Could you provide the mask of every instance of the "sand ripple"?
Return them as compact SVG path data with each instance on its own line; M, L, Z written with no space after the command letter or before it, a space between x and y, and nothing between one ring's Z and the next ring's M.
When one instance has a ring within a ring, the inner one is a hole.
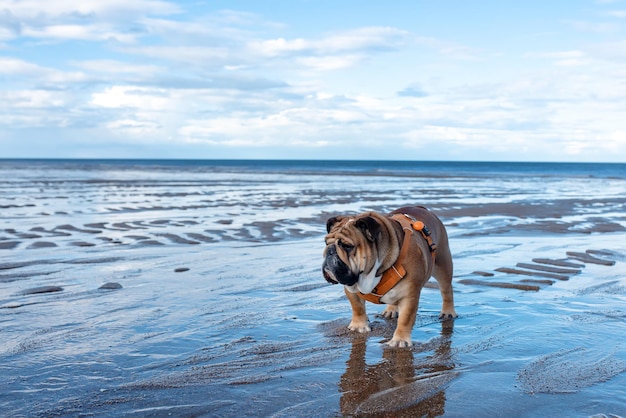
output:
M613 355L607 355L598 358L597 354L583 348L560 351L543 356L535 360L520 370L518 374L518 379L526 392L533 393L575 393L596 384L607 381L626 370L626 363L618 359Z

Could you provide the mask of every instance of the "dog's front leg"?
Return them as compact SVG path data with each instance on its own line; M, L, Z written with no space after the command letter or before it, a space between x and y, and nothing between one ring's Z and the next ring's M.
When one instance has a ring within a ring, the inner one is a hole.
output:
M396 329L392 339L386 343L392 347L412 347L411 334L416 318L418 307L419 293L417 298L403 298L398 304L398 317Z
M370 332L371 330L368 324L368 318L366 313L365 300L361 299L357 294L349 292L344 286L344 291L351 305L352 311L352 319L348 327L350 331L355 331L361 333Z

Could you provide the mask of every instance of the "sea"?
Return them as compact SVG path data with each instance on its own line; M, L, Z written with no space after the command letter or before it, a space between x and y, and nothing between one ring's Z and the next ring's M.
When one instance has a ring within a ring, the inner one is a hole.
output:
M574 176L608 178L624 178L626 174L626 163L561 163L539 162L488 162L466 161L373 161L339 160L207 160L179 159L175 160L159 159L0 159L0 168L12 170L24 170L36 172L42 170L59 170L92 172L97 171L186 171L196 173L227 172L258 172L307 174L316 173L376 175L420 176L459 175L473 176L507 174L545 176Z
M569 416L626 417L626 164L412 161L0 159L0 417L88 416L479 416ZM441 299L435 282L422 290L411 349L389 349L387 345L396 323L380 317L381 306L367 304L372 333L359 335L346 330L352 313L341 288L327 283L321 273L326 222L331 216L369 211L386 212L409 205L425 205L440 217L447 229L453 258L456 321L439 321Z

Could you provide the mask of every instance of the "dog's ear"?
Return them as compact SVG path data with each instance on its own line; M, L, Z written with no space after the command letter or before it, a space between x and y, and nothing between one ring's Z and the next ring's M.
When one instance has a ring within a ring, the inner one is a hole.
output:
M355 226L360 229L368 241L372 242L376 241L381 231L381 227L379 223L375 218L370 216L366 216L357 220L355 223Z
M336 217L331 217L331 218L327 220L326 227L328 233L330 232L332 228L336 223L341 221L344 217L342 216L334 216Z

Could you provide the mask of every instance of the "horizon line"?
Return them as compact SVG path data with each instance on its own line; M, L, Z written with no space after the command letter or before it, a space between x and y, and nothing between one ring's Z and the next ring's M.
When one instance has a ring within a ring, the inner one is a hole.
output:
M486 163L509 164L601 164L624 165L626 162L592 161L537 161L527 160L523 161L505 160L441 160L433 159L417 160L373 159L344 159L292 158L294 159L286 158L157 158L117 157L97 158L99 157L0 157L0 162L15 161L61 161L122 162L130 161L147 162L169 161L170 162L282 162L331 162L354 163L373 163L377 162L384 163Z

